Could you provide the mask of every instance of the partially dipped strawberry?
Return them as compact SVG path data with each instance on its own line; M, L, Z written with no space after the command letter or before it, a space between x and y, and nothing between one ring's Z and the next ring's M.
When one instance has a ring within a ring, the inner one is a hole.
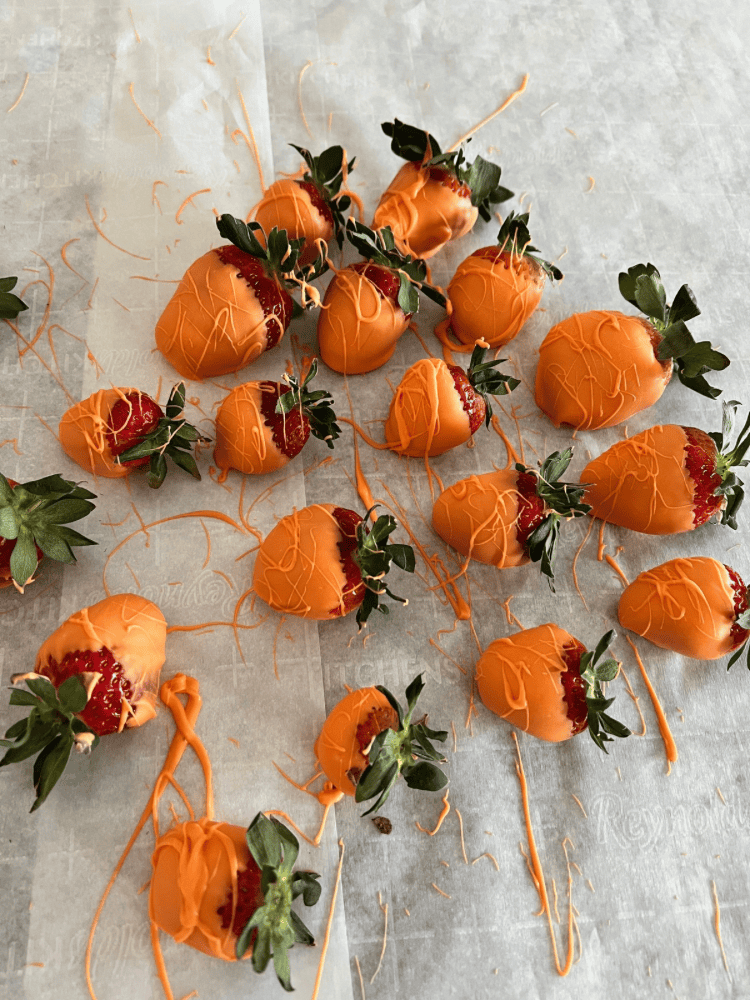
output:
M506 395L520 385L520 381L495 370L505 359L484 362L485 349L477 346L472 353L468 371L433 357L418 361L406 371L393 397L385 427L386 440L389 447L400 454L416 457L439 455L469 440L484 422L488 427L493 413L489 395Z
M340 431L332 405L332 395L324 390L312 391L308 388L318 372L315 358L301 384L292 376L285 375L282 383L267 381L246 383L233 389L222 403L217 414L215 460L221 472L220 481L225 479L230 468L249 474L259 474L274 471L284 466L302 450L311 433L331 448Z
M444 296L426 282L426 264L398 251L390 228L386 227L376 232L353 220L348 221L346 234L349 241L365 259L337 272L327 288L318 319L318 338L321 358L328 367L343 374L359 374L379 368L392 357L398 340L406 330L413 315L419 308L419 290L441 304L445 303Z
M301 178L287 178L275 182L265 191L262 199L250 213L266 234L273 229L286 230L289 240L304 239L299 261L303 267L313 263L320 253L317 241L321 240L327 244L335 240L341 248L343 244L344 213L349 209L352 199L342 188L355 163L354 157L347 163L346 153L341 146L331 146L316 157L306 149L290 144L299 152L308 168Z
M95 508L91 501L96 495L57 475L21 484L0 475L0 589L13 585L22 593L26 585L32 581L43 556L69 564L77 561L72 548L97 544L66 525L83 518Z
M528 230L529 214L516 215L512 211L501 225L496 245L481 248L470 255L459 265L448 287L448 318L436 328L436 333L442 340L449 332L463 344L473 346L477 340L483 340L492 348L500 347L515 337L539 305L547 278L561 281L563 273L555 266L539 257Z
M0 319L15 319L19 313L28 309L28 307L24 301L12 292L18 281L18 277L5 277L0 279Z
M697 428L677 425L658 425L617 443L587 465L580 476L587 484L585 501L591 505L590 516L639 532L660 535L691 531L716 516L722 524L737 529L736 515L744 497L742 483L731 470L749 464L744 457L750 445L750 417L746 422L733 447L729 447L727 439L731 432L733 415L740 403L732 401L723 405L723 427L720 433L709 434Z
M728 668L740 657L750 634L750 614L748 610L748 590L738 573L718 560L707 557L676 558L641 573L622 593L618 609L619 620L622 625L660 647L700 660L715 660L733 652Z
M547 623L492 642L478 660L476 680L480 696L486 707L515 726L545 741L561 742L587 729L594 742L607 753L605 743L616 737L628 737L631 731L605 713L615 699L604 697L601 684L614 679L620 666L614 659L601 660L614 636L612 631L605 633L593 652L555 623Z
M685 323L701 314L688 285L681 286L671 305L667 305L666 295L658 270L651 264L638 264L619 275L620 291L624 298L642 312L646 318L626 315L616 311L595 311L573 315L550 330L540 348L535 390L536 402L556 426L568 425L578 429L597 429L616 425L655 403L662 395L674 372L686 387L712 399L721 393L703 377L709 372L724 370L730 363L726 356L714 350L708 341L696 342Z
M226 213L216 220L220 234L231 242L206 253L190 266L156 326L156 344L164 356L183 377L199 380L240 370L278 343L292 319L293 303L287 287L296 271L303 239L288 240L286 232L275 230L264 236L266 247L256 238L261 229L257 222L245 223Z
M468 164L462 149L443 154L436 139L425 131L397 120L381 124L382 131L390 137L392 151L407 161L382 195L373 219L373 229L389 226L400 248L420 258L430 258L451 240L460 238L470 232L479 216L489 222L493 205L511 198L512 192L500 185L501 168L477 156L473 163Z
M505 469L462 479L441 493L433 506L432 523L435 531L450 545L469 558L501 568L518 566L537 560L552 589L557 542L562 521L582 516L590 509L582 501L585 487L560 481L572 458L572 449L551 454L537 470L518 464L512 469Z
M165 660L166 623L157 605L135 594L114 595L75 613L48 638L38 652L33 672L11 676L13 685L27 684L28 691L18 688L11 693L10 704L31 707L30 715L11 726L0 744L9 748L0 763L1 767L36 756L33 779L37 796L31 811L41 806L61 775L73 749L87 753L98 743L99 737L142 725L154 716L160 670Z
M375 803L363 816L378 810L386 801L399 776L403 776L408 787L436 792L447 784L447 778L434 762L445 762L445 758L432 746L433 739L444 743L449 733L430 729L423 723L411 722L417 701L424 687L421 673L406 688L407 710L406 714L389 690L383 686L369 687L350 692L330 712L315 744L315 754L324 773L338 790L360 802L376 799Z
M254 568L253 591L276 611L317 620L328 620L340 617L357 609L356 619L361 630L373 610L388 613L388 606L380 603L385 596L404 604L408 602L392 593L385 582L385 577L393 564L408 572L414 572L415 555L410 546L386 541L398 525L391 515L379 516L368 531L366 520L354 511L331 504L313 504L282 518L261 543Z

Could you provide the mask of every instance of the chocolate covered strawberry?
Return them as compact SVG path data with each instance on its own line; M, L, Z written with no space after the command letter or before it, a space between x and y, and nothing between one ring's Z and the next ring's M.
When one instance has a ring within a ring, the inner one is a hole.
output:
M254 568L253 589L258 596L277 611L317 620L327 620L340 617L357 608L357 623L362 627L374 609L386 614L390 609L379 601L385 596L404 604L408 602L392 593L384 581L392 564L412 573L416 564L411 546L386 541L398 525L393 516L381 515L368 529L366 520L354 511L331 504L315 504L283 517L261 543Z
M16 763L37 755L34 767L34 784L37 796L31 811L35 811L44 801L65 769L72 750L88 753L101 737L139 726L154 717L160 670L165 660L166 621L156 605L136 594L113 595L72 615L45 642L38 652L33 672L13 675L10 680L15 686L25 682L29 691L18 688L11 693L10 704L31 707L30 715L11 726L0 745L8 747L0 766Z
M738 573L718 560L707 557L676 558L641 573L621 594L618 611L621 624L658 646L700 660L714 660L733 652L728 668L741 656L750 634L750 613L748 609L748 590Z
M566 740L587 729L594 742L607 753L605 743L616 737L628 737L631 731L605 713L615 699L604 697L601 684L614 679L620 666L614 659L601 660L615 634L611 631L604 635L593 652L559 626L549 623L492 642L479 659L475 676L480 696L486 707L519 728L545 741L558 742Z
M77 562L72 548L97 544L66 525L83 518L95 508L90 499L96 499L96 495L57 475L21 484L0 475L0 589L12 585L21 592L31 582L43 556L65 563Z
M221 472L220 482L225 479L230 467L247 474L266 473L283 467L302 450L311 434L333 448L333 441L341 435L331 403L332 395L324 390L309 391L308 387L317 374L317 360L313 361L301 384L292 376L285 375L283 383L268 381L246 383L233 389L222 403L217 414L215 460Z
M12 289L17 285L18 277L5 277L0 279L0 319L15 319L19 313L28 309L28 307L21 298L12 293Z
M486 221L490 220L493 206L512 197L512 192L500 185L501 168L477 156L473 163L468 164L462 149L442 153L436 139L425 131L397 120L381 124L381 129L392 139L391 150L408 162L400 170L382 196L374 215L373 228L390 227L400 248L420 258L430 258L451 240L460 238L471 231L479 215Z
M443 306L445 297L426 282L426 264L398 251L390 228L385 227L377 233L360 223L349 220L346 231L348 240L366 259L336 272L327 289L318 320L318 339L322 361L334 370L346 374L359 374L379 368L392 357L397 341L405 331L413 315L419 308L418 289Z
M439 455L469 440L483 422L489 427L492 411L489 395L506 395L519 385L520 381L495 370L506 359L484 362L485 349L476 346L472 354L468 371L433 357L418 361L406 371L393 397L385 427L386 440L390 448L400 454L417 457Z
M469 558L501 568L519 566L532 561L539 561L541 571L548 579L552 590L556 549L562 520L584 516L590 508L582 502L584 487L559 481L572 459L572 449L550 455L537 470L522 465L462 479L441 493L433 507L432 521L435 531L450 545Z
M675 371L683 385L712 399L721 393L704 378L706 372L724 370L730 363L726 356L714 350L708 341L696 342L685 323L701 314L691 290L683 284L669 306L658 270L651 264L638 264L619 275L620 291L624 298L647 317L625 315L616 311L595 311L573 315L551 329L540 347L535 390L536 402L556 426L568 425L578 429L597 429L616 425L658 401Z
M740 403L732 401L723 405L723 426L721 432L709 434L697 428L677 425L658 425L617 443L589 463L580 476L587 483L586 500L591 506L590 516L643 533L662 535L694 530L715 516L723 524L737 528L736 515L744 496L741 482L731 470L749 464L744 457L750 445L750 417L746 422L733 447L728 447L733 415Z

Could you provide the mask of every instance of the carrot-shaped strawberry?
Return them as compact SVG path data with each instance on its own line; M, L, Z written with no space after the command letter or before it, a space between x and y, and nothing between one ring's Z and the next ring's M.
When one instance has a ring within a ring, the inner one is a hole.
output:
M495 246L484 247L474 252L459 265L448 287L449 317L436 331L451 333L463 344L472 345L481 338L493 349L504 345L515 337L539 305L547 278L560 281L564 275L557 267L539 257L537 248L532 246L528 226L529 213L516 216L512 211L503 222Z
M462 149L443 154L436 139L427 132L397 120L381 124L382 131L391 138L391 150L407 161L382 196L374 215L373 228L390 227L399 246L416 257L430 258L451 240L458 239L471 231L479 214L486 222L491 219L492 206L512 197L512 192L500 185L501 168L477 156L473 163L468 164Z
M221 404L216 418L216 443L214 458L221 472L220 481L225 479L230 467L247 474L267 473L283 467L302 450L311 433L331 448L340 431L332 405L332 395L324 390L309 391L308 387L317 373L317 360L313 361L301 384L292 376L285 375L283 383L268 381L245 383L233 389Z
M734 651L728 668L740 657L750 635L750 613L748 609L748 590L738 573L718 560L707 557L675 558L640 574L621 594L618 611L620 624L660 647L700 660L716 660Z
M337 789L361 802L376 798L376 803L362 815L376 811L384 804L400 774L410 788L436 792L447 784L447 777L433 762L445 762L445 758L431 745L433 740L445 742L448 732L431 730L423 723L412 722L415 706L424 686L421 673L406 688L407 710L406 714L391 693L383 686L363 688L351 692L331 710L322 728L314 749L322 770Z
M380 515L368 531L366 521L354 511L332 504L313 504L282 518L261 543L254 568L253 589L258 596L277 611L317 620L338 618L357 608L356 619L361 629L374 609L386 614L390 609L379 601L385 596L404 604L408 602L392 593L384 581L392 563L408 572L414 572L415 555L409 545L388 543L387 539L399 524L391 515Z
M733 447L729 448L727 439L731 432L733 414L740 403L732 401L723 405L723 427L720 433L709 434L697 428L677 425L658 425L617 443L589 463L580 476L587 485L585 501L591 505L590 516L643 533L661 535L694 530L716 515L721 524L737 529L736 515L744 497L742 483L731 470L749 464L744 457L750 445L750 416L746 422Z
M615 633L611 631L604 635L593 652L559 626L548 623L493 641L481 656L477 665L476 680L481 699L487 708L517 727L545 741L558 742L566 740L586 729L596 744L607 753L605 743L616 737L628 737L631 731L605 713L615 699L604 697L601 683L615 679L620 665L613 659L601 660Z
M262 974L271 959L279 981L286 991L292 991L288 953L295 943L315 944L312 934L292 908L292 902L300 896L306 906L314 906L321 894L318 873L293 870L300 846L294 834L276 819L257 814L248 828L204 818L176 824L158 839L152 857L153 872L150 884L149 911L151 923L175 939L209 955L228 961L251 959L254 971Z
M682 286L669 306L659 272L652 264L638 264L619 275L620 290L624 298L645 314L646 319L613 311L597 311L575 314L552 328L541 345L536 378L536 402L557 427L563 424L579 429L597 429L616 425L655 403L661 397L675 370L683 385L713 399L721 392L705 381L706 372L724 370L730 362L726 356L714 350L708 341L696 342L685 324L701 313L687 284Z
M328 367L343 374L359 374L379 368L392 357L397 342L407 328L412 317L419 309L418 289L443 306L445 297L426 282L426 264L398 251L390 227L385 227L376 233L361 223L349 220L346 231L347 237L365 259L336 272L327 289L318 319L318 338L321 358Z
M335 239L340 248L343 244L344 212L352 205L349 195L340 191L355 163L354 157L347 163L346 154L341 146L331 146L316 157L306 149L290 144L302 157L308 168L301 178L289 178L276 181L265 191L262 199L250 213L266 234L274 228L285 230L290 240L302 238L304 242L299 259L302 267L313 263L320 253L317 240L329 243Z
M167 456L179 467L197 479L201 479L192 451L194 443L209 441L184 419L185 385L181 383L173 388L164 411L150 396L135 388L114 388L98 391L66 411L59 424L59 438L64 451L83 468L95 475L110 478L125 478L135 469L148 466L147 481L152 488L160 487L167 473Z
M519 385L520 381L495 370L506 359L484 362L485 349L477 346L472 353L468 370L431 358L420 360L407 369L393 397L385 427L386 440L390 448L400 454L416 457L439 455L469 440L483 422L488 426L493 415L489 395L506 395Z
M199 380L236 371L252 363L265 351L275 346L286 331L293 314L293 302L287 290L288 276L294 273L304 239L288 240L285 231L272 230L266 237L267 247L263 246L256 235L262 230L257 222L245 223L225 213L217 221L219 233L231 242L209 251L190 266L156 326L156 344L168 361L183 377Z
M584 487L559 481L572 459L572 449L551 454L537 470L517 463L513 469L505 469L462 479L441 493L434 504L432 518L433 528L448 544L469 558L501 568L513 567L537 560L553 591L554 566L561 521L582 516L590 509L582 502Z
M0 279L0 319L15 319L19 313L28 309L26 303L12 292L18 281L18 277L5 277Z
M10 704L31 707L30 715L11 726L0 745L8 747L0 766L21 762L35 755L34 784L37 796L32 811L42 804L65 769L72 750L87 753L99 742L99 737L142 725L154 716L160 671L165 659L166 622L157 605L135 594L122 594L109 597L70 616L40 647L33 672L11 676L12 685L27 684L28 692L18 687L11 693Z
M97 544L66 525L83 518L93 510L95 505L90 502L96 495L58 475L20 484L0 474L0 589L14 584L20 593L32 579L43 556L65 563L77 562L72 548Z

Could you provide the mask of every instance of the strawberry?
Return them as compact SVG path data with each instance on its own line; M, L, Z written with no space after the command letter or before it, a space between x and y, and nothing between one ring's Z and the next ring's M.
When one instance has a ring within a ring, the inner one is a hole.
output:
M624 591L620 599L618 613L621 624L658 646L699 660L714 660L734 652L728 663L728 669L741 656L750 636L750 614L748 610L748 589L737 572L709 556L674 559L641 573Z
M398 251L391 229L386 226L377 233L360 223L349 219L346 228L347 239L365 259L337 272L327 289L318 322L318 336L321 358L333 370L346 374L360 374L382 366L391 358L398 340L405 331L413 314L419 310L418 290L440 304L445 305L445 296L426 282L426 264Z
M433 762L444 762L445 758L432 746L431 740L446 741L447 732L430 730L425 724L412 722L412 717L424 684L420 673L405 690L408 707L406 714L390 692L383 686L359 689L351 692L332 709L323 725L314 749L322 770L337 789L361 802L376 798L376 803L362 815L377 811L386 801L400 774L411 788L433 791L441 790L447 783L447 778Z
M488 427L493 411L488 395L506 395L520 385L520 381L494 369L506 359L484 362L485 350L477 345L472 353L468 371L435 358L424 359L417 362L406 371L393 397L385 427L386 440L390 448L398 453L416 457L437 456L467 441L484 422Z
M118 457L124 452L140 443L154 431L165 414L160 406L147 394L140 392L129 392L117 400L110 411L109 422L110 428L107 432L107 440L111 453ZM136 468L147 464L150 460L149 455L128 461L121 461L122 465Z
M397 526L396 520L388 515L379 516L369 530L365 519L355 512L332 504L315 504L282 518L261 543L254 568L253 589L258 596L277 611L317 620L327 620L343 616L356 608L358 625L362 629L373 609L385 614L390 610L379 599L386 595L403 604L409 603L392 593L383 580L393 563L406 572L413 572L415 565L414 553L409 545L387 543L387 539Z
M555 624L547 623L492 642L478 660L476 678L478 690L485 706L521 729L543 740L554 742L566 740L586 729L596 744L607 753L605 743L616 737L628 737L631 731L605 713L615 699L604 697L601 683L615 679L620 665L613 659L601 660L615 633L611 631L604 635L592 653L580 641Z
M19 297L12 293L12 289L16 286L18 279L17 277L0 278L0 319L4 319L8 320L16 318L20 312L27 310L28 306Z
M685 386L712 399L721 393L704 378L706 372L724 370L730 363L726 356L714 350L708 341L696 343L685 322L701 314L688 285L681 286L671 305L667 305L665 292L658 270L651 264L638 264L619 275L620 291L624 298L643 312L646 318L627 316L615 311L595 311L571 316L551 329L541 346L536 379L536 402L557 427L564 424L580 429L597 429L616 425L655 403L662 395L674 372Z
M134 594L114 595L73 615L46 640L37 655L34 671L11 676L13 686L26 683L28 691L15 687L9 704L31 707L30 714L10 727L0 745L9 748L0 763L1 767L37 756L34 767L34 784L37 796L31 811L42 805L63 772L73 748L86 754L97 745L100 737L141 725L153 717L160 670L165 658L166 622L156 605Z
M744 495L741 482L730 469L749 464L744 457L750 445L750 417L746 422L733 447L725 449L725 440L731 432L733 415L740 403L732 401L723 405L723 427L720 433L708 434L698 428L675 425L658 425L617 443L589 463L582 473L582 480L587 483L586 500L591 506L591 516L643 533L662 535L694 530L714 516L719 517L720 523L736 529L736 516Z
M90 499L96 499L96 495L57 475L21 484L0 475L0 588L13 584L22 594L24 588L32 579L43 556L66 563L76 562L72 547L97 544L66 525L84 517L95 508Z
M499 184L502 169L478 156L472 164L467 164L462 149L443 154L436 139L425 131L397 120L381 124L381 129L392 139L391 150L407 161L381 198L373 219L373 228L390 227L398 244L414 255L423 258L432 257L450 240L459 238L471 230L479 214L486 221L490 221L492 206L511 197L513 193Z
M572 448L561 453L555 452L536 470L517 464L514 469L499 470L461 480L441 493L434 505L432 519L434 529L447 543L469 558L501 568L519 566L531 561L539 561L541 570L554 591L553 581L556 547L562 520L578 517L588 512L589 507L582 502L584 487L558 481L572 459Z

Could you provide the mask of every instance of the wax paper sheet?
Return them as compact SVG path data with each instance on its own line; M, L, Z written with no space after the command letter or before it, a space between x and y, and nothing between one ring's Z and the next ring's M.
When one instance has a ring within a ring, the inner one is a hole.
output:
M358 159L351 181L368 218L399 164L378 126L395 117L430 129L446 147L497 107L530 74L526 93L476 134L469 149L499 163L515 198L502 209L530 210L533 240L566 274L506 353L523 386L497 410L512 447L529 465L572 441L538 412L531 395L538 346L551 325L574 311L620 307L616 273L641 260L657 263L670 296L688 281L702 310L692 330L732 355L732 367L717 379L726 400L746 397L749 340L743 304L747 248L747 16L729 3L582 2L290 2L16 3L0 2L2 274L17 274L30 310L0 336L0 457L4 474L22 480L54 472L83 478L55 441L56 423L69 404L106 385L135 385L164 399L177 376L154 348L153 327L187 265L219 240L213 211L244 216L262 193L250 136L256 140L265 182L300 165L289 141L317 151L337 142ZM609 995L719 998L749 996L748 925L747 673L740 663L727 675L723 662L700 664L638 642L680 753L669 775L652 705L627 642L614 641L646 722L618 678L616 714L637 733L604 756L585 735L558 746L519 736L561 963L567 951L568 850L576 926L573 969L561 979L524 853L528 848L511 728L470 700L478 649L515 630L503 602L525 627L554 620L590 645L615 622L621 579L598 555L595 531L576 565L585 605L572 584L572 559L588 525L580 520L565 527L554 595L532 567L501 571L473 563L460 588L471 588L472 621L457 623L420 555L415 578L393 580L410 601L357 636L352 617L318 626L244 603L239 634L225 625L170 634L164 677L183 670L199 678L205 703L197 726L213 760L219 817L246 824L259 809L282 808L310 835L317 829L321 806L283 781L272 761L302 782L314 772L312 745L327 712L350 687L384 682L396 694L420 671L428 682L421 703L432 725L456 729L447 742L451 811L434 839L414 826L434 827L441 797L398 787L384 809L394 833L382 836L350 800L337 805L318 850L302 844L301 864L322 873L322 903L305 914L319 944L292 952L292 975L300 997L311 995L342 839L346 855L320 997L521 998ZM0 678L30 667L41 641L70 613L110 591L134 591L158 602L171 626L232 621L238 599L250 584L256 538L295 506L332 501L358 509L352 433L347 426L332 456L315 440L278 475L216 484L209 448L200 458L201 484L175 471L154 494L140 477L97 482L97 510L80 527L99 542L69 568L48 564L27 595L1 591ZM10 999L85 998L84 950L95 907L161 766L174 726L165 710L149 726L104 741L90 759L76 759L42 810L32 816L30 766L2 772L0 994ZM145 829L104 909L93 950L93 983L100 1000L161 997L148 938L147 892L153 836ZM442 312L424 303L416 324L383 370L347 381L322 367L318 382L378 440L392 390L409 364L440 347L431 333ZM714 555L748 576L745 511L737 532L711 525L693 534L659 539L607 527L604 543L627 577L677 555ZM424 465L360 445L361 463L376 499L404 515L427 555L457 565L429 526L432 499ZM164 952L176 997L279 996L274 975L219 962L165 939ZM611 443L661 421L718 429L721 408L674 383L655 406L618 428L576 435L572 477ZM238 375L189 385L190 415L206 433L226 389L250 378L273 378L315 353L315 314L306 314L272 352ZM500 437L482 429L473 442L431 462L445 484L508 461ZM433 260L433 278L444 285L468 253L494 241L497 226L481 224ZM188 752L177 775L201 813L203 776ZM155 524L173 514L204 510L222 511L237 523L197 517ZM5 726L19 713L0 704Z

